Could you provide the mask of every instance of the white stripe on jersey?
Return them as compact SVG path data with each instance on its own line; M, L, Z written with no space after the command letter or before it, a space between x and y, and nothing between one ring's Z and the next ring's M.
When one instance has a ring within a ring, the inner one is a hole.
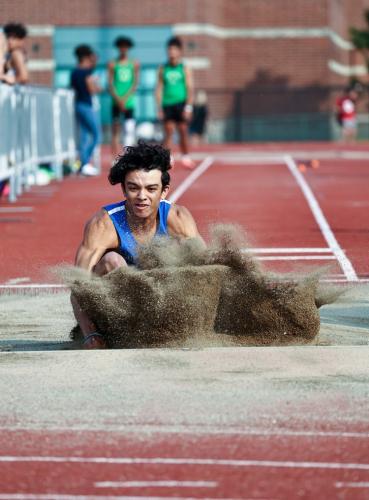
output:
M125 206L123 205L121 206L119 206L112 209L108 211L108 214L111 215L115 213L120 211L125 210Z

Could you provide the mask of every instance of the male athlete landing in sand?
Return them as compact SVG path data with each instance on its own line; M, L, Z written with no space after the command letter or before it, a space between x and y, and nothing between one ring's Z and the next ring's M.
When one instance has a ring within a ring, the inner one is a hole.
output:
M172 204L165 200L169 190L170 178L170 151L158 145L151 145L141 142L135 147L127 147L124 153L110 170L109 180L112 185L120 183L126 200L108 205L97 212L86 224L83 239L76 256L76 265L102 276L121 266L135 265L138 246L146 244L156 236L172 236L180 239L193 238L200 238L195 221L186 208ZM76 299L72 297L74 313L85 338L84 347L90 349L105 348L103 332L97 332L96 327L78 305Z

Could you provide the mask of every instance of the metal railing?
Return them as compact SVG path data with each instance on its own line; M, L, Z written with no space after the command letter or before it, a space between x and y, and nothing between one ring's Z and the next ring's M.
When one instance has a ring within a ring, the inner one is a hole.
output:
M16 87L0 84L0 181L9 180L9 200L14 201L29 185L30 174L36 174L39 164L49 164L54 172L56 179L61 180L63 176L63 161L74 161L76 157L74 94L71 90L28 86Z

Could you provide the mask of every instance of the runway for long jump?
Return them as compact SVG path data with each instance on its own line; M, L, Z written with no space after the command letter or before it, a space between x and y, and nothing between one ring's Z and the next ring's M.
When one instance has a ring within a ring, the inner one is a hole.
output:
M0 499L239 498L260 499L313 498L365 499L369 497L369 325L365 287L369 277L367 250L368 222L369 147L339 148L321 144L297 146L285 145L210 147L196 153L197 168L191 172L178 166L173 173L172 200L189 207L199 224L200 230L206 237L209 222L236 222L246 229L249 242L265 266L276 271L299 271L321 265L329 265L324 279L362 290L360 302L347 309L330 306L322 312L330 328L340 327L340 345L300 347L228 348L194 350L60 351L60 340L68 340L64 319L69 315L65 293L60 294L60 310L56 307L59 295L43 295L59 289L47 272L48 266L71 261L81 236L82 224L100 206L120 199L119 188L109 186L104 177L97 179L70 179L25 193L14 206L1 201L0 218L2 233L0 283L0 328ZM321 167L301 173L298 168L300 160L318 158ZM42 335L36 332L43 323Z

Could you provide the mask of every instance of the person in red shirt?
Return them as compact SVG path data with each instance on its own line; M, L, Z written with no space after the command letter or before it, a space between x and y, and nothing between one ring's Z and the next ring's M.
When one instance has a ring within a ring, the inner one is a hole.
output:
M358 96L356 89L351 87L345 90L345 94L336 100L337 121L341 127L342 135L342 140L346 142L353 142L356 138L357 128L356 107L356 103Z

